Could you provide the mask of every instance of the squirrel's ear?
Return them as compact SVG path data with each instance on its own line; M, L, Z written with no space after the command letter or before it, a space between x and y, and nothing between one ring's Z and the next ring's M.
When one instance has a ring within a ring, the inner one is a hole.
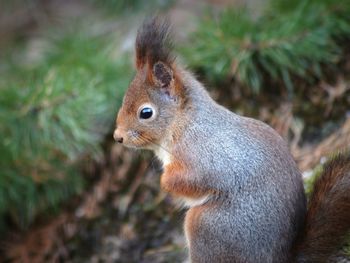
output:
M135 44L136 52L136 64L137 70L147 73L146 79L151 86L155 86L155 88L160 88L162 92L166 93L172 98L179 97L183 92L182 85L175 68L175 59L171 51L172 47L170 39L170 25L166 20L162 20L158 17L153 17L152 19L146 20L140 28L137 35Z
M163 93L167 94L170 98L174 99L178 98L183 97L184 93L183 88L181 82L176 73L175 69L162 62L158 61L153 66L152 70L150 70L151 74L149 74L150 79L156 88L159 88Z
M172 82L174 82L173 72L172 69L162 62L156 62L153 66L152 72L153 78L154 81L157 86L163 89L170 89L171 87Z

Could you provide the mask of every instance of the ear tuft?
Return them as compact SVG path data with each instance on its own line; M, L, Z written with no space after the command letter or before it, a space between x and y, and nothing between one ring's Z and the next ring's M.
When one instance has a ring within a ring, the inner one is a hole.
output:
M143 25L139 29L137 34L135 46L136 50L136 65L137 69L141 69L147 63L151 70L156 62L161 61L167 65L171 65L174 59L171 53L171 43L169 35L170 35L170 25L167 20L163 20L158 17L154 17L144 21Z
M155 78L158 85L162 88L166 88L170 87L171 82L173 79L173 73L171 69L163 63L161 62L157 62L153 67L153 74Z

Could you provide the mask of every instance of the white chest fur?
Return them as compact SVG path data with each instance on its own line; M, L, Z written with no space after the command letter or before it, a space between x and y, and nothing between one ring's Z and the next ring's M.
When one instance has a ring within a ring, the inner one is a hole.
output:
M210 198L210 196L209 195L199 198L179 198L180 204L183 207L187 208L191 208L193 207L202 205L207 202Z
M169 164L170 164L171 160L171 154L166 150L162 147L161 146L159 147L155 150L155 153L156 155L163 164L163 166L165 166Z

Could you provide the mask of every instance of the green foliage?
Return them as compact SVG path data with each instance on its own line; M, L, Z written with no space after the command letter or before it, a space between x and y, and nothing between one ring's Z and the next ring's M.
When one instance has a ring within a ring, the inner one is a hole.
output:
M123 13L121 12L137 11L141 10L146 11L144 10L150 11L154 13L155 8L156 9L161 9L169 7L174 1L175 0L150 0L148 1L136 0L90 0L92 3L107 10L109 12L114 14Z
M6 63L7 67L1 71L3 76L0 80L0 134L1 138L0 147L0 231L5 228L8 221L15 222L24 228L30 224L37 213L51 209L56 209L61 202L82 190L84 183L78 169L87 156L97 157L101 151L99 144L107 132L111 130L116 111L130 79L130 68L125 57L121 55L112 59L113 47L111 39L101 37L95 38L83 33L74 32L57 36L49 41L40 61L27 63Z
M349 257L350 257L350 235L348 235L346 241L346 245L344 249L343 249L346 256Z
M292 93L293 89L293 76L308 81L322 77L322 69L324 65L331 66L338 62L342 54L346 41L350 33L350 6L349 1L311 0L305 1L301 0L293 1L274 0L264 14L254 20L246 9L240 10L229 9L220 13L218 17L210 15L205 18L191 39L191 45L184 50L184 55L189 64L205 74L206 78L215 82L219 82L234 76L243 84L254 92L258 93L267 81L280 82Z
M304 186L306 194L309 197L313 190L313 187L316 180L322 173L323 171L323 167L320 163L320 165L316 166L311 173L313 174L306 179L304 179Z

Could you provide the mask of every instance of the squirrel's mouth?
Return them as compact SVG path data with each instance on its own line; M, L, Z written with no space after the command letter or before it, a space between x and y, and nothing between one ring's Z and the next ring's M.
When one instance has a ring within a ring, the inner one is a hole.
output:
M124 130L121 128L115 131L113 136L116 141L124 146L128 148L141 149L149 149L153 148L150 146L154 145L153 140L154 139L149 136L147 136L140 131L134 130Z
M125 147L137 149L147 149L152 143L149 139L145 138L140 132L134 131L130 131L132 132L128 132L128 136L125 137L124 140L123 144Z
M135 149L148 149L152 148L149 146L151 145L150 143L140 142L134 143L136 142L125 142L127 143L123 143L123 147L124 146L128 148Z

